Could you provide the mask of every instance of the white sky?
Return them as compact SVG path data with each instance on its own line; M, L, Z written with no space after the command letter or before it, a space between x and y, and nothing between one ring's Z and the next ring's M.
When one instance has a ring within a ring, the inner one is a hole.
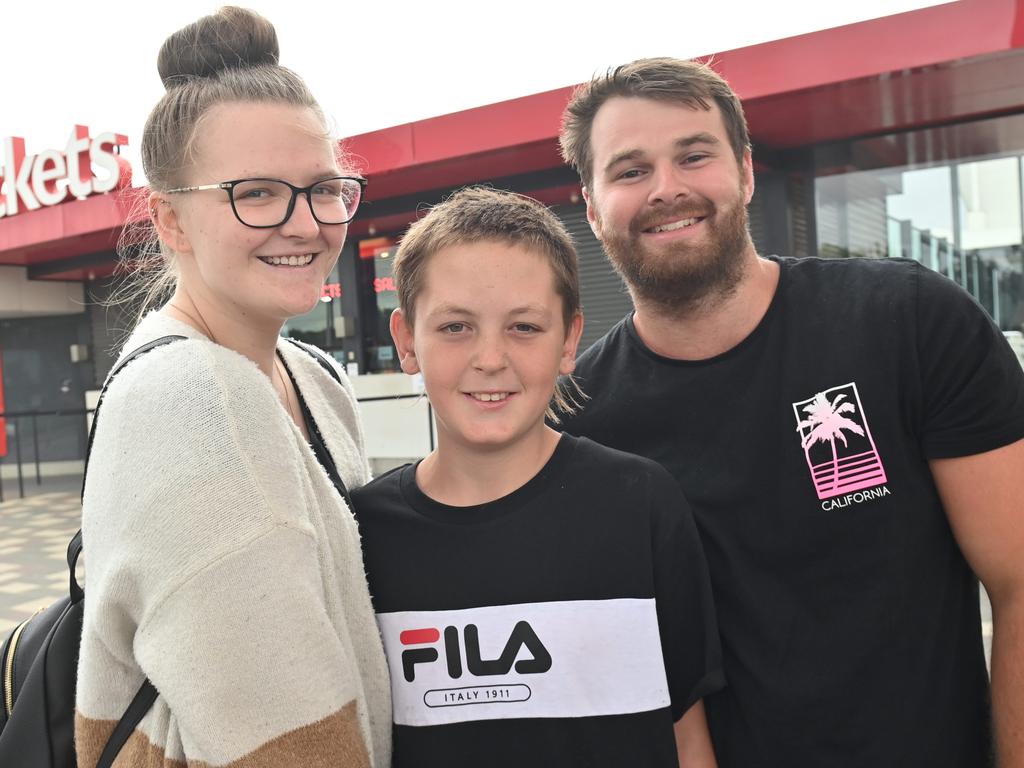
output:
M252 0L248 4L275 24L281 45L283 63L304 77L343 137L581 82L609 66L642 56L665 55L688 58L933 5L949 0L784 0L718 0L709 3L657 0L614 4L608 0L515 0L495 3L478 0L321 0L315 6L303 0ZM23 136L29 155L48 149L63 149L75 123L87 125L93 136L108 130L128 135L130 144L122 153L133 164L135 185L144 184L137 152L144 119L163 91L156 69L156 54L166 35L218 7L204 0L169 0L145 3L108 0L51 3L46 0L22 0L5 4L0 35L4 72L0 79L0 137Z

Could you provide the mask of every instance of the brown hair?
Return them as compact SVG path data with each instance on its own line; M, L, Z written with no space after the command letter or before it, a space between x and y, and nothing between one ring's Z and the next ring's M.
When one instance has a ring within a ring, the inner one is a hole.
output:
M571 237L562 222L545 206L527 196L474 185L457 191L410 226L401 241L393 262L394 279L400 307L409 326L413 327L416 300L423 287L425 267L431 256L444 248L483 241L494 241L523 246L546 256L554 274L556 292L562 300L564 325L567 334L574 318L581 310L577 254ZM556 387L553 402L556 409L569 413L574 412L580 392L569 376ZM549 408L547 417L557 422L554 411Z
M204 118L214 106L227 103L271 103L292 105L312 110L324 126L324 138L328 138L327 122L320 107L299 75L278 64L279 46L275 29L267 19L248 9L227 6L176 31L165 40L158 55L157 68L166 90L146 121L141 146L143 168L151 189L159 193L187 183L185 176L197 161L195 145ZM114 297L114 302L140 303L137 312L139 318L151 307L159 304L173 292L177 279L173 253L160 243L148 214L139 216L137 225L124 229L118 246L123 270L132 272L132 277Z
M422 288L424 268L430 256L446 247L489 240L524 246L548 256L555 277L555 288L563 302L563 317L567 328L580 309L578 259L571 237L559 219L548 209L533 199L510 192L478 186L461 189L431 209L427 215L410 225L402 239L394 260L393 269L399 303L410 325L414 322L415 300Z
M583 185L589 187L593 179L593 159L590 141L592 125L598 111L605 102L614 97L635 97L682 104L694 109L710 110L712 102L718 106L735 156L739 162L750 148L748 129L740 100L725 80L706 63L662 57L641 59L611 69L576 89L563 114L559 140L563 158L579 173Z

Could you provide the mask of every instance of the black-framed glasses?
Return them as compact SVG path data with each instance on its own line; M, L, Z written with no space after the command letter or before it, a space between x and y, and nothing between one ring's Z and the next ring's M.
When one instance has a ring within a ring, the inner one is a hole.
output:
M190 186L167 190L168 194L221 189L226 190L235 216L242 224L254 228L271 228L283 225L292 215L298 195L305 195L314 219L321 225L345 224L353 219L358 209L367 180L360 177L348 176L336 176L319 180L305 187L298 187L280 179L266 178L248 178L203 185Z

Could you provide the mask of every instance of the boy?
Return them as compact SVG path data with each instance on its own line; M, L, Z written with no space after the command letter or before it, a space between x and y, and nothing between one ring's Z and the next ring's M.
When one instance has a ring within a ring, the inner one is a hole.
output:
M419 463L394 470L353 494L361 529L369 580L392 676L395 766L676 766L715 766L700 699L723 686L716 626L704 555L688 508L671 476L653 462L554 431L544 423L552 398L564 411L567 396L555 393L557 378L572 372L582 326L575 250L561 223L540 204L514 194L479 188L458 192L409 229L394 260L399 303L390 325L404 372L422 375L437 421L437 449Z

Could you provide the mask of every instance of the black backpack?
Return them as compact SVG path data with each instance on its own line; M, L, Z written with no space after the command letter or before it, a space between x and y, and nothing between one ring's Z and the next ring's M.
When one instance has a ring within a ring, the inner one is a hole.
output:
M77 768L74 742L74 717L77 670L84 606L84 593L75 576L76 564L82 550L82 537L80 529L69 543L67 558L69 569L69 596L53 604L15 628L0 647L0 766L5 768ZM150 708L159 694L147 678L114 730L97 764L97 768L109 768L139 722ZM171 335L154 340L135 350L117 365L108 376L98 399L88 440L83 477L83 490L100 407L105 393L114 377L125 365L153 349L186 337ZM319 434L310 429L314 451L341 495L348 503L348 492ZM327 359L315 349L293 341L294 345L311 355L340 385L340 376ZM303 406L304 416L311 422L311 418Z
M84 606L84 592L76 579L75 568L83 547L80 529L69 543L67 558L69 569L69 595L17 626L0 647L0 764L4 768L76 768L74 737L74 717L77 670ZM96 767L108 768L157 696L155 688L146 680L114 730ZM125 358L108 376L98 399L88 440L83 477L83 489L100 407L105 393L114 377L124 366L152 349L186 337L165 336L140 347Z

